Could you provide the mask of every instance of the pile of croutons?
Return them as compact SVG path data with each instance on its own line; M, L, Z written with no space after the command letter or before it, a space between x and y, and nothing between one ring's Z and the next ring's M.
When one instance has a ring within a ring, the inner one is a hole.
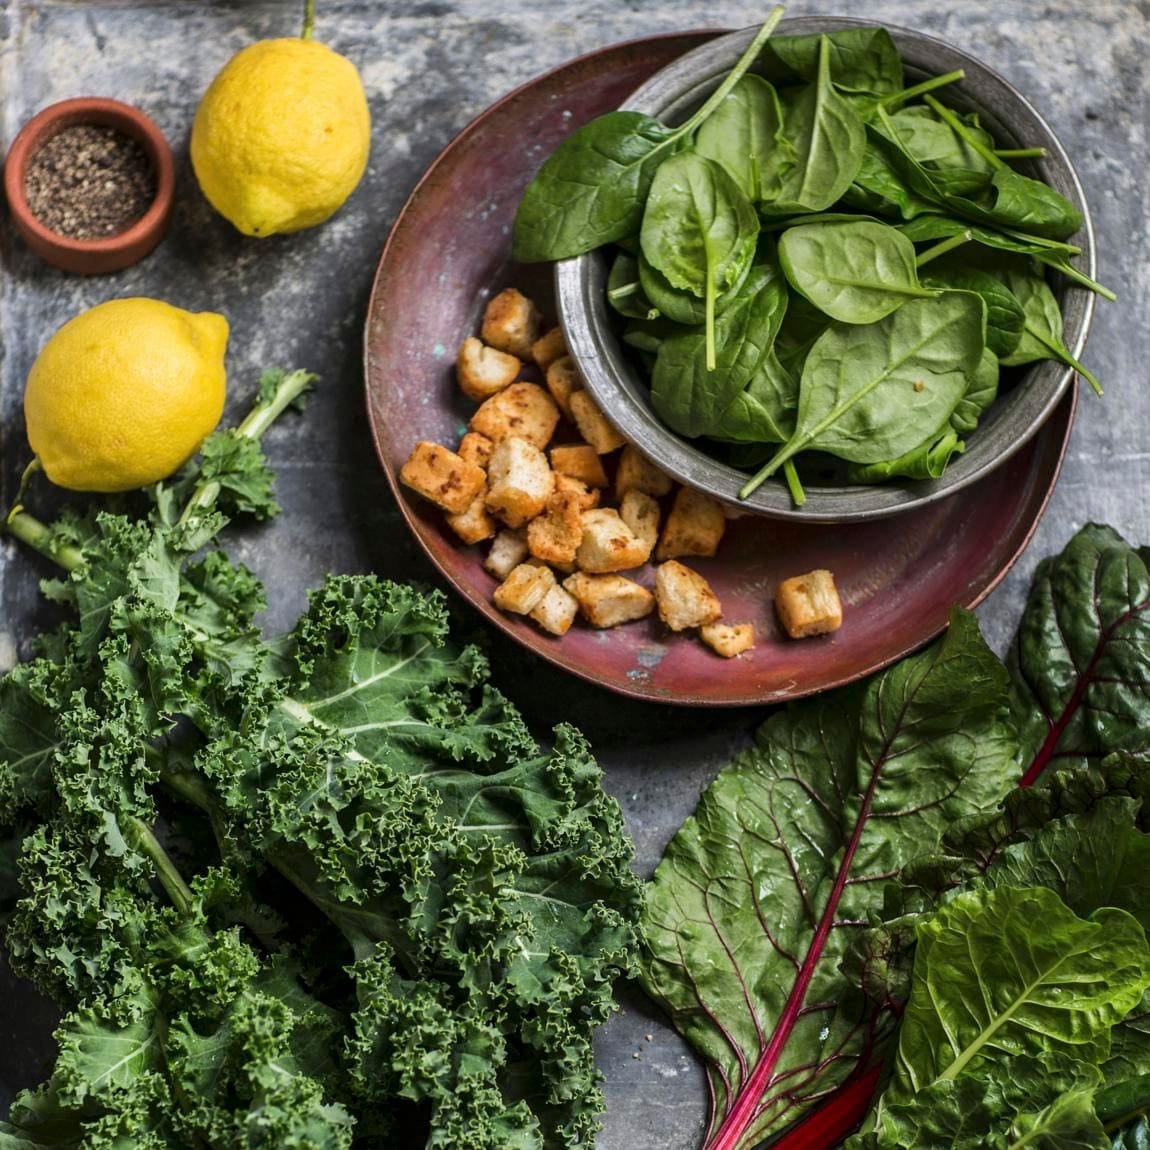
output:
M458 352L456 370L461 391L479 405L457 449L420 441L400 471L403 483L445 510L448 524L466 545L491 541L484 568L499 581L492 598L501 611L528 616L545 631L561 637L580 614L591 626L606 628L646 617L656 610L665 625L677 632L697 628L704 642L720 655L733 658L755 645L752 623L724 624L721 603L703 576L677 560L683 557L714 557L728 522L721 504L690 488L679 487L664 521L660 500L671 495L674 482L618 434L583 387L558 327L541 333L541 316L532 301L511 287L492 298L485 311L480 338L468 338ZM792 635L826 633L841 624L841 607L829 572L819 571L782 584L777 601L780 617ZM655 560L654 592L626 575ZM525 364L535 364L546 386L521 378ZM604 461L617 453L611 480ZM562 426L561 442L551 445Z

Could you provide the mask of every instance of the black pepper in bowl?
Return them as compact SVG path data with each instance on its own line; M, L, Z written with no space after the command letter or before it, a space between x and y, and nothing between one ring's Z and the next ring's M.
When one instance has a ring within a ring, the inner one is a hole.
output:
M136 140L113 128L91 124L66 127L46 142L29 161L25 182L25 193L31 212L41 224L62 236L78 240L100 239L122 233L145 214L156 197L156 173L148 154Z

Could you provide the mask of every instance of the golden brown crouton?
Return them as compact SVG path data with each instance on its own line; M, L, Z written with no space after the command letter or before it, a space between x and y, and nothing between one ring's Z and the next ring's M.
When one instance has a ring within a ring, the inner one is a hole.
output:
M533 302L514 288L507 288L494 297L488 304L485 310L481 331L482 341L493 347L522 359L530 358L533 345L539 337L540 315Z
M527 537L530 554L544 562L560 565L570 564L574 561L583 536L583 511L579 494L572 491L555 491L549 500L545 510L527 525Z
M559 412L554 402L544 389L536 384L522 382L513 384L484 402L474 414L469 424L471 430L485 435L496 443L510 436L519 436L541 449L546 447L554 432L559 419Z
M517 378L522 365L517 357L484 345L478 338L470 337L464 341L457 355L456 368L457 378L461 389L467 397L477 402L482 402L506 388Z
M842 625L842 607L832 573L827 570L819 569L782 581L776 592L776 610L783 625L792 638L801 638L833 632Z
M567 475L579 480L590 487L605 488L608 484L607 476L598 453L588 444L578 444L555 447L551 449L550 454L552 468L559 474Z
M682 487L678 491L671 511L667 518L656 553L658 560L672 559L684 555L706 557L714 556L726 528L726 519L718 502L690 488Z
M635 535L614 509L600 508L583 513L583 534L575 558L578 568L589 573L611 573L634 568L643 565L650 556L649 548Z
M465 544L474 544L493 537L496 533L497 525L486 508L486 492L482 490L474 498L471 504L464 512L457 514L448 514L446 518L449 526Z
M657 498L670 494L673 483L672 478L651 463L632 445L628 444L623 448L616 473L615 487L617 500L621 502L625 494L631 490L638 490Z
M583 382L576 369L572 358L565 355L552 362L546 369L545 378L548 390L568 420L573 418L569 403L571 395L583 387Z
M510 527L520 527L542 512L553 491L554 479L545 455L539 448L522 438L511 436L498 442L489 462L487 504L488 509Z
M557 326L552 328L532 345L531 354L536 364L542 372L546 372L552 363L567 355L566 347L562 329Z
M554 635L562 636L569 630L578 611L578 602L569 592L559 585L555 585L547 593L537 606L531 611L530 616L542 629Z
M753 623L734 624L730 625L718 622L701 626L700 633L702 640L717 653L725 658L732 658L754 647L755 632Z
M657 567L655 595L661 620L672 630L678 631L717 622L722 616L721 604L702 575L671 559Z
M597 575L578 572L563 581L563 587L574 596L585 619L597 628L607 628L646 617L653 612L655 600L650 591L629 579L617 574Z
M609 453L623 446L626 441L609 422L586 390L573 392L568 401L571 416L584 440L600 455Z
M502 529L494 539L483 567L491 574L501 581L506 579L513 569L528 557L528 548L525 529Z
M584 482L570 476L555 473L555 490L569 492L577 496L582 510L590 510L599 506L600 500L600 490L589 488Z
M464 459L476 465L486 469L495 445L487 436L474 432L467 432L461 439L457 452Z
M556 583L554 574L549 567L541 564L523 563L513 569L506 579L494 592L494 602L502 611L519 614L528 614L535 609Z
M655 499L641 491L633 489L625 493L619 508L620 516L633 533L645 546L649 557L655 546L659 532L660 508Z
M452 515L464 512L483 488L486 478L482 469L439 444L423 441L418 444L402 467L400 477L402 482Z

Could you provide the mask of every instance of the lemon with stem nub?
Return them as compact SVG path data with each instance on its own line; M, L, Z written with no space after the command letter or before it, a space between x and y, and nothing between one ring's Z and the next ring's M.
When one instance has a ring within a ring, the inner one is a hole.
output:
M347 58L310 38L314 6L309 2L302 37L258 41L237 53L214 79L196 112L191 137L191 159L202 190L212 206L246 235L261 237L303 229L323 222L338 210L357 186L366 168L370 144L370 113L359 73Z
M49 479L60 486L82 491L117 492L145 486L166 478L186 462L220 421L227 389L224 359L229 327L225 317L212 313L191 313L154 299L126 298L100 304L66 322L49 340L34 363L26 384L24 406L29 442Z

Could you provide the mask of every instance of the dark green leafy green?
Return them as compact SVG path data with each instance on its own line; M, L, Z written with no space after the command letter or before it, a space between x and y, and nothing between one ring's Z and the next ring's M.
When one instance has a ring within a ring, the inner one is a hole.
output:
M939 435L911 450L898 459L865 465L855 465L850 468L849 475L852 482L861 483L883 482L892 478L903 478L920 481L940 478L952 456L963 453L965 446L954 427L949 425Z
M829 64L835 87L844 92L875 97L892 96L903 89L903 67L897 48L889 32L883 27L860 27L835 30L821 36L817 34L777 37L771 42L770 50L780 61L804 80L818 81L820 69L820 51L825 40Z
M981 297L986 306L987 319L986 346L1003 363L1018 362L1008 358L1017 352L1026 324L1026 313L1021 302L1007 284L992 274L962 260L961 256L951 256L930 265L923 282L934 288L974 292Z
M766 721L752 750L720 774L670 845L649 888L643 982L706 1063L714 1104L708 1144L747 1150L806 1112L819 1096L874 1059L895 1022L892 1013L871 1003L839 968L859 924L881 906L885 881L956 819L991 809L1010 784L1014 744L1004 717L1005 672L983 642L972 616L957 611L945 640L872 680L865 688L839 691L792 707Z
M831 319L850 324L873 324L914 298L933 298L938 292L923 287L918 281L913 244L895 229L874 221L861 220L849 223L816 223L791 227L780 236L778 250L780 263L792 287Z
M616 255L608 275L607 298L612 308L622 316L642 320L652 320L658 318L659 312L646 297L639 279L639 262L636 257L621 251Z

